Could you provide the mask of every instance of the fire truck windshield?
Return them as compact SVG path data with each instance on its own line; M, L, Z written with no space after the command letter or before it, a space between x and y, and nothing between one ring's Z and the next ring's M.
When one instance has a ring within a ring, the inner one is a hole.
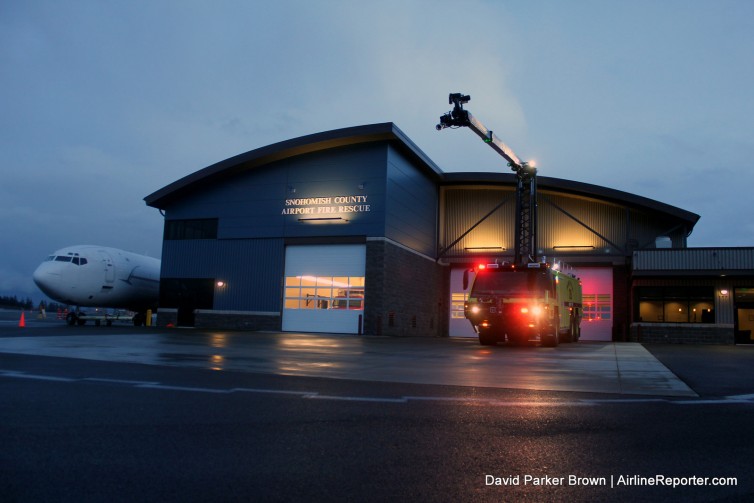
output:
M477 275L472 290L472 295L486 294L491 295L527 295L531 292L541 292L546 290L553 292L554 286L552 278L548 272L544 271L529 270L519 271L507 271L495 272L488 270Z

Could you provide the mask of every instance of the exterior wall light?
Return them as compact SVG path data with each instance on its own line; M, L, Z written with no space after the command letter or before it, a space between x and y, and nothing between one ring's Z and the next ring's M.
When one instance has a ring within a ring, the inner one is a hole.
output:
M508 250L504 247L500 246L482 246L478 247L465 247L464 250L467 251L473 252L496 251L506 251Z
M591 245L560 245L552 247L555 250L562 250L566 251L571 250L593 250L595 247Z
M219 288L223 288L227 285L226 284L224 281L220 280L216 282L216 286Z
M337 224L348 223L348 220L341 217L322 217L320 218L299 218L298 221L303 223L312 224Z
M721 289L720 291L720 295L723 297L727 297L729 294L729 290L725 289Z

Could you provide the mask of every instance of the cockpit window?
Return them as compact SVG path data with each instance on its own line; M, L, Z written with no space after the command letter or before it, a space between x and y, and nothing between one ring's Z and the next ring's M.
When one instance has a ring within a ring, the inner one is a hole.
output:
M80 263L81 266L82 264L82 266L87 264L87 259L82 257L82 258L79 259Z
M70 256L57 256L55 259L55 261L66 262L70 262L72 261L72 257Z
M46 261L54 261L56 257L53 255L48 256L45 260Z

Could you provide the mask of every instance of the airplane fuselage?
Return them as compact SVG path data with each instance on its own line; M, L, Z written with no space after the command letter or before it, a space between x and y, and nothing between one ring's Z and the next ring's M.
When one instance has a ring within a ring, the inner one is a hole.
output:
M56 251L40 264L33 274L33 278L38 287L50 298L66 304L84 307L113 307L124 308L135 311L142 311L157 306L159 295L160 260L114 248L89 245L67 247Z

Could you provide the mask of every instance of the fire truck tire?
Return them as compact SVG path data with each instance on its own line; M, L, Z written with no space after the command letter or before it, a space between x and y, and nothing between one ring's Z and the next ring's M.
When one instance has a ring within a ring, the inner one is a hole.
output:
M557 327L554 327L550 333L542 334L542 345L546 347L557 347L559 343L559 335Z
M69 312L66 317L66 321L67 325L72 326L76 325L77 318L76 314L72 312Z
M569 327L568 332L562 336L560 342L567 343L576 342L575 335L575 329L576 331L575 324L573 318L570 318Z
M491 334L489 330L479 330L479 339L480 345L487 346L495 345L497 341L496 340L493 334Z
M568 335L568 342L572 343L577 341L577 329L576 324L573 319L571 319L570 324Z

